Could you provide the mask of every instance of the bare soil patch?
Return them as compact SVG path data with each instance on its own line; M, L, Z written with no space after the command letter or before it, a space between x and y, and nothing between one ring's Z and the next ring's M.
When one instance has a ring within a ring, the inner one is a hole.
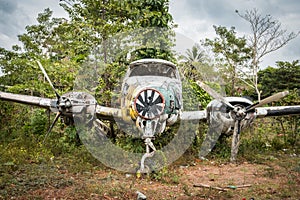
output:
M52 174L48 174L49 178L53 176L61 177L61 184L58 184L59 180L55 179L37 187L30 187L30 183L25 189L24 187L21 196L20 191L10 194L8 193L12 191L17 191L18 183L2 188L6 190L6 196L1 196L4 200L8 197L11 199L110 199L137 199L137 190L147 196L147 199L179 199L183 200L188 199L259 199L298 199L300 195L300 161L299 157L288 157L284 157L260 164L244 162L239 164L219 163L195 160L192 165L185 165L175 164L157 173L149 175L143 175L137 179L136 174L124 174L111 169L103 169L95 168L94 170L77 173L70 172L66 169L57 168ZM204 187L193 187L200 184L211 186L210 188ZM246 187L235 188L239 186L244 186ZM10 189L14 186L15 190Z

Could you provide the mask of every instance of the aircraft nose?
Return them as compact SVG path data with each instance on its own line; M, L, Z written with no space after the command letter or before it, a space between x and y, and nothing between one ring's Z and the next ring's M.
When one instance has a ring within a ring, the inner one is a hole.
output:
M139 92L135 98L134 102L134 106L135 110L140 117L146 119L153 119L160 116L163 113L165 105L165 100L163 96L158 90L151 88L147 88Z

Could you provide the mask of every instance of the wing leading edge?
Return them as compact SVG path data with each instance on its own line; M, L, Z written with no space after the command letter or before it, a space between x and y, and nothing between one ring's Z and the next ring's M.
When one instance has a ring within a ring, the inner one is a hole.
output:
M279 116L290 115L299 115L300 113L300 106L279 106L275 107L260 107L255 109L256 111L256 115L258 118L267 117Z
M15 94L3 92L0 92L0 100L10 101L13 102L29 105L45 108L50 108L51 106L51 102L54 101L53 99L38 97L26 95Z

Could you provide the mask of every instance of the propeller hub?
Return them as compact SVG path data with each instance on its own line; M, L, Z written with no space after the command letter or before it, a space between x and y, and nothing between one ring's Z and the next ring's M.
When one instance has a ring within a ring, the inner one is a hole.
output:
M239 105L235 105L233 111L232 109L233 114L233 118L236 120L241 120L245 118L246 116L245 108L244 107Z

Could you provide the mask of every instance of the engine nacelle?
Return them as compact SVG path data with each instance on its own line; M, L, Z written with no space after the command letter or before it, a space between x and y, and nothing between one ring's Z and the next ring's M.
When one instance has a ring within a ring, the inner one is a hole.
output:
M209 124L212 128L214 125L214 123L220 125L221 123L222 134L229 135L233 134L234 126L234 115L229 107L217 100L214 100L209 103L207 107L208 121ZM253 104L251 100L241 97L227 97L225 98L231 105L235 106L239 106L241 109ZM255 117L254 111L247 113L247 114L244 120L241 121L241 128L245 128L249 126L253 121Z

